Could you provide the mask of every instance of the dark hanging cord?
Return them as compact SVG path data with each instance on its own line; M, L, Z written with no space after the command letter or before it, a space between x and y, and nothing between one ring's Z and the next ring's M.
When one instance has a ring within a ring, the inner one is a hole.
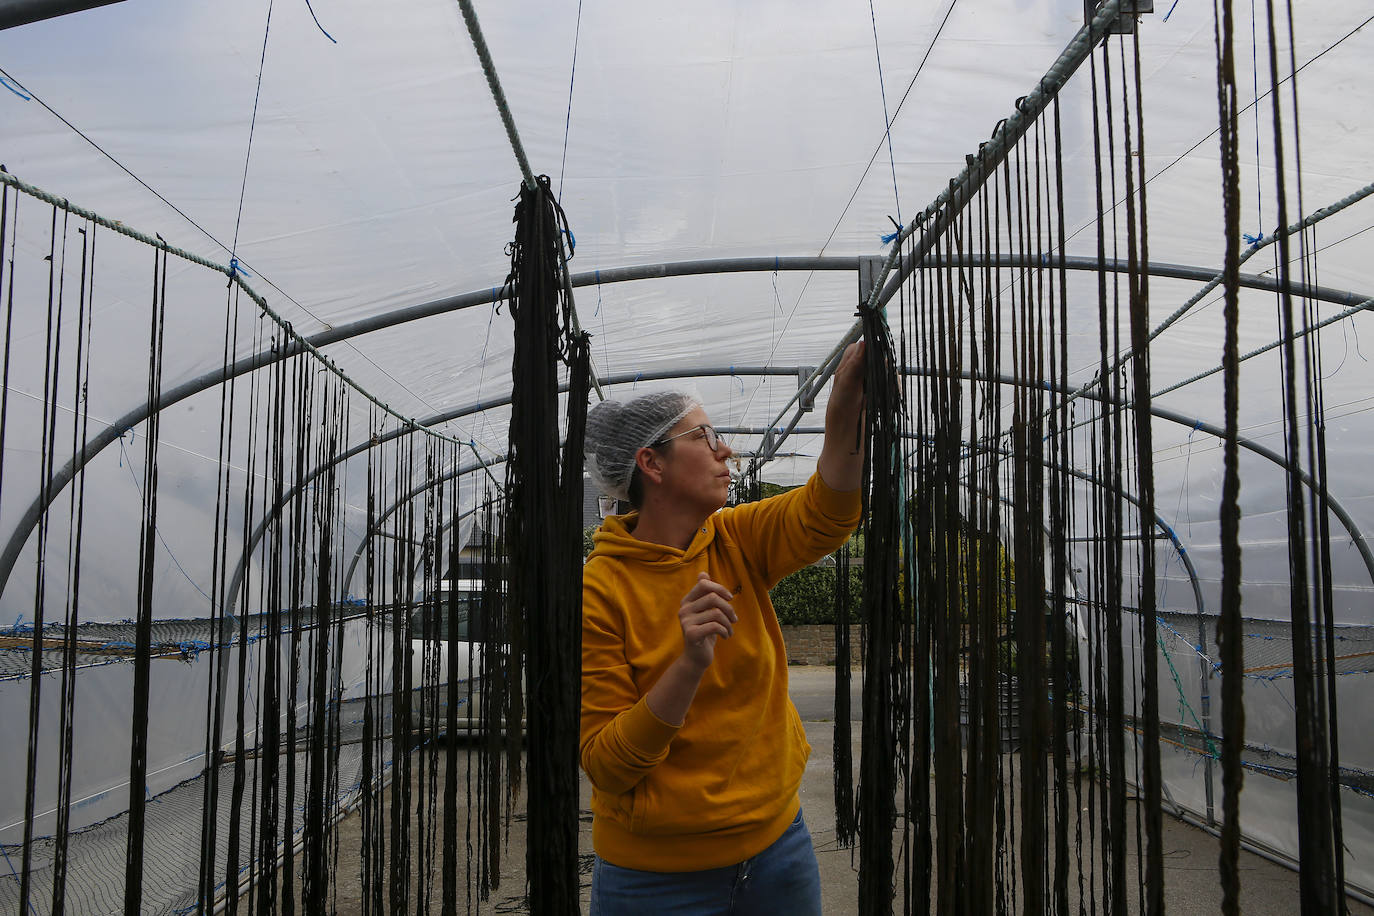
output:
M262 638L257 645L262 674L257 693L259 716L255 778L261 780L256 793L255 819L256 841L250 844L257 862L275 861L281 823L280 772L284 750L280 724L283 715L281 686L282 678L283 583L286 543L283 520L278 517L269 534L264 575L265 602ZM269 485L264 494L275 502L283 498L286 485L286 403L289 360L277 361L270 372L268 430L265 443ZM259 914L275 913L277 882L268 877L255 881L253 904Z
M880 44L873 0L869 0L871 22L874 40L875 53L885 125L884 134L888 150L894 194L894 202L897 212L896 220L900 237L900 228L904 225L901 216L900 201L891 136L891 119L888 114L884 75L881 60Z
M1308 522L1304 489L1296 469L1300 464L1303 432L1311 445L1314 430L1299 427L1297 377L1299 356L1294 340L1296 321L1292 290L1290 238L1286 233L1278 239L1279 319L1285 342L1282 348L1285 454L1288 463L1287 490L1288 550L1290 582L1297 765L1298 825L1301 899L1303 914L1337 912L1344 905L1337 861L1345 852L1332 844L1336 831L1333 810L1339 807L1339 794L1335 792L1329 767L1330 737L1326 721L1326 700L1329 695L1318 682L1325 666L1313 651L1316 645L1326 646L1326 640L1314 641L1312 629L1314 587L1319 589L1320 564L1314 569L1309 559L1310 539L1317 532ZM1273 0L1266 3L1268 21L1270 85L1274 93L1273 122L1277 218L1280 226L1288 224L1282 106L1278 102L1278 38ZM1316 379L1311 361L1304 363L1304 404L1311 410ZM1296 106L1292 130L1298 134ZM1288 17L1291 41L1291 11Z
M578 818L577 768L580 602L581 504L580 442L590 381L588 337L575 333L570 298L564 295L562 242L567 224L553 197L547 176L539 176L533 188L522 184L515 214L516 231L507 286L515 340L510 431L512 459L507 466L508 553L513 568L546 570L542 576L515 576L509 581L513 647L525 645L524 669L529 675L528 832L541 842L527 846L526 861L531 911L546 914L577 912L579 891L577 845ZM567 452L560 458L557 430L558 361L561 354L568 360L571 378ZM519 731L516 703L506 724L508 732ZM556 520L550 537L549 515Z
M915 456L908 468L908 528L911 540L907 589L915 625L911 663L912 768L913 772L910 814L914 829L909 855L911 878L907 888L907 909L919 913L922 902L931 900L933 839L931 781L925 774L932 772L934 649L931 635L935 616L934 585L934 554L936 547L933 513L933 494L934 461L931 448L931 420L935 406L932 375L917 376L906 394L915 434ZM916 283L912 300L913 351L927 369L936 363L933 329L938 270L921 270L913 273Z
M998 771L998 638L996 570L990 556L988 502L995 502L999 483L992 455L982 450L970 451L970 476L977 486L991 495L988 500L969 500L968 510L949 518L965 566L964 577L955 580L962 593L969 646L967 684L968 735L967 768L963 789L966 826L964 876L982 874L992 879L970 883L962 890L972 911L993 911L1005 886L997 850L1000 839L996 815L1003 791ZM995 323L1000 304L991 294L993 268L960 267L957 293L966 329L971 372L977 375L983 367L997 365ZM960 262L980 237L1000 239L1003 197L1010 194L1009 163L993 173L985 194L962 212L954 242ZM998 386L989 380L971 385L966 417L970 440L981 441L999 424Z
M212 637L207 663L207 683L211 685L206 696L206 740L204 752L201 841L197 890L197 907L202 913L213 906L215 894L215 866L219 817L219 785L224 702L232 636L232 615L225 606L229 529L227 510L230 498L233 426L236 378L231 378L220 389L219 441L217 451L216 504L213 544L210 620ZM226 369L232 362L237 349L239 285L230 283L227 288L222 366Z
M1123 505L1120 495L1125 468L1124 453L1125 425L1119 411L1109 408L1104 414L1103 478L1113 485L1102 493L1106 523L1103 532L1106 551L1104 618L1104 644L1107 684L1107 804L1107 825L1110 848L1110 878L1104 898L1112 912L1123 912L1127 901L1128 838L1125 686L1127 677L1122 597L1125 580ZM1105 42L1102 49L1102 62L1104 114L1101 121L1107 142L1108 199L1116 199L1118 174L1117 147L1111 50ZM1111 301L1106 307L1107 324L1099 329L1100 339L1107 340L1108 353L1122 352L1120 280L1114 274L1110 283ZM1119 403L1124 393L1122 374L1108 369L1105 353L1102 368L1104 390L1109 390L1114 403ZM1119 233L1115 211L1109 226L1113 261L1118 259Z
M37 526L36 536L35 593L28 731L27 736L27 763L24 795L25 827L21 860L20 911L30 910L33 826L35 814L44 628L48 513L44 511ZM50 414L55 412L56 388L54 377L58 370L55 350L60 342L60 298L57 294L58 238L57 209L55 205L52 210L48 264L47 328L45 341L43 410L40 431L40 472L46 482L51 476L53 444L49 436ZM11 285L13 281L13 269L11 265ZM46 491L43 504L47 506ZM63 241L65 246L65 222Z
M381 759L383 743L377 724L384 675L379 660L384 650L384 616L379 612L376 537L366 538L364 599L367 618L362 731L363 753L361 764L360 808L361 816L361 902L363 916L378 916L382 915L383 839L381 816ZM380 468L375 449L368 449L367 457L366 531L376 531L377 496ZM369 430L375 430L379 421L376 406L369 409Z
M935 863L938 912L957 913L961 906L965 821L962 801L961 664L966 648L960 583L965 572L959 546L957 482L961 464L960 439L963 386L957 381L963 368L963 346L956 295L961 268L954 266L952 234L942 234L936 241L931 253L947 266L936 270L927 360L934 372L928 438L931 448L927 489L930 515L929 537L932 547L922 579L929 582L928 601L923 605L929 621L932 662L931 687L932 768L935 774Z
M16 191L13 209L9 201L9 184L0 189L0 261L0 291L5 297L5 336L3 364L0 368L0 484L4 478L4 447L8 416L8 403L11 345L13 333L14 291L14 259L18 233L18 207L20 196ZM11 246L7 261L4 250L7 237ZM10 216L11 208L14 213L13 233L10 234ZM6 284L6 268L8 264L8 281Z
M146 801L148 707L150 692L151 633L153 613L153 594L158 497L158 447L160 439L160 411L153 411L146 424L142 515L139 538L138 584L133 693L131 705L132 727L130 759L128 833L125 867L125 914L131 916L141 912ZM154 252L154 293L151 312L147 397L150 405L158 404L162 388L163 349L166 309L166 254L164 250Z
M898 694L898 778L902 794L901 811L907 814L901 818L902 877L901 882L904 916L913 912L914 895L912 889L918 871L929 873L928 848L919 840L928 807L928 769L917 766L918 740L924 745L925 731L914 715L917 625L915 616L918 612L914 590L917 575L916 556L916 532L913 527L915 479L907 447L910 437L910 415L908 406L900 437L902 502L900 555L902 571L898 598L906 625L901 628ZM897 306L897 366L910 366L912 338L913 296L906 283L898 287ZM911 377L905 373L898 373L898 395L902 404L912 405ZM898 263L909 254L911 239L897 240ZM845 740L850 741L851 732L846 727ZM912 811L923 812L913 818Z
M1153 530L1156 515L1150 377L1149 328L1149 280L1144 268L1149 262L1146 196L1144 176L1145 138L1141 89L1139 30L1132 33L1134 99L1123 99L1125 179L1132 376L1135 434L1138 513L1135 530L1140 533L1139 605L1143 684L1142 711L1143 725L1143 808L1137 821L1144 819L1146 838L1143 912L1162 916L1165 907L1163 861L1163 784L1160 755L1160 725L1158 671L1158 627L1154 541L1145 535ZM1129 114L1131 100L1135 110L1134 150ZM1135 191L1139 187L1138 213ZM1123 97L1126 90L1123 71Z
M459 478L455 474L448 483L449 512L452 519L446 553L442 542L436 544L437 578L439 585L433 600L435 607L442 607L443 635L446 645L444 680L445 696L445 766L443 795L442 880L441 916L456 916L458 895L458 793L459 742L458 721L459 704L467 698L460 697L460 664L466 660L469 678L473 673L472 644L474 616L469 593L459 590L460 569L461 541L457 519L460 506ZM460 641L467 641L467 659L458 649ZM442 585L446 580L451 585L445 602ZM469 854L466 864L467 872L471 872L472 861ZM467 804L470 811L472 798L469 794ZM451 459L457 461L456 452Z
M1069 852L1068 742L1070 697L1076 694L1070 683L1068 630L1070 626L1065 591L1069 586L1071 557L1068 552L1069 505L1070 493L1067 477L1060 469L1068 467L1067 403L1049 414L1050 475L1049 484L1049 509L1051 564L1051 689L1054 783L1054 913L1069 914L1068 880ZM1059 390L1067 390L1067 271L1064 260L1065 217L1060 109L1058 97L1052 102L1054 158L1053 162L1056 274L1049 287L1059 293L1049 309L1050 347L1049 376ZM1081 805L1074 804L1075 818L1081 815ZM1081 881L1081 858L1078 862Z
M388 904L392 913L411 910L411 810L413 761L410 744L414 728L413 714L414 680L409 658L412 633L405 609L413 604L411 545L408 535L391 539L391 633L393 717L391 750L391 786L389 814L391 849L388 878ZM409 437L395 452L393 479L398 492L410 492L413 473L413 437ZM413 529L411 505L408 501L392 522L398 536Z
M1045 901L1045 873L1048 860L1046 810L1048 792L1045 738L1048 732L1045 613L1037 611L1045 604L1044 556L1046 552L1043 523L1045 517L1042 412L1037 401L1038 389L1017 389L1012 424L1012 564L1003 564L999 578L1000 594L1014 596L1015 619L1005 621L1014 652L1015 698L1022 722L1020 818L1020 877L1028 912L1038 911ZM1044 377L1038 363L1042 341L1038 339L1042 290L1024 287L1020 315L1022 326L1019 338L1025 350L1020 377ZM1026 174L1022 176L1023 200L1027 205L1026 218L1019 230L1023 253L1036 236L1042 207L1038 171L1041 166L1040 128L1037 124L1033 149L1037 177L1032 187ZM1025 281L1040 281L1041 270ZM1033 191L1035 198L1033 205L1024 196ZM1028 222L1034 217L1035 229Z
M1222 179L1225 249L1223 264L1223 405L1225 433L1223 441L1223 472L1220 513L1221 607L1216 629L1222 676L1222 730L1221 763L1223 788L1222 819L1219 864L1223 916L1237 916L1240 912L1239 852L1240 848L1239 796L1243 783L1241 758L1244 742L1245 711L1243 704L1243 622L1241 616L1241 568L1238 447L1239 366L1238 362L1240 219L1240 189L1237 94L1234 61L1232 0L1220 0L1215 10L1214 36L1217 51L1220 155Z
M53 841L52 914L60 916L65 912L73 766L77 649L80 620L80 595L81 561L84 526L85 467L83 463L70 503L68 523L68 605L63 627L64 637L59 722L58 785L57 823ZM78 337L73 399L72 454L82 456L89 420L87 394L90 376L90 351L94 277L94 223L88 221L87 228L78 228L82 238L78 317L77 321ZM0 231L0 251L3 247L3 231Z
M314 559L314 669L311 685L310 735L303 831L303 913L307 916L322 916L330 911L332 829L334 800L338 798L337 772L338 762L337 717L340 704L339 653L342 647L341 615L335 612L333 587L336 520L339 509L339 464L332 460L340 452L342 386L333 381L321 391L326 420L319 432L318 454L328 468L315 487L313 521L316 552Z
M836 841L841 847L852 847L856 838L856 815L853 785L851 702L850 586L851 582L850 546L847 542L835 552L835 636L836 656L835 705L833 743L833 781Z
M565 130L560 168L560 174L557 197L560 202L566 165L566 157L570 127L571 113L578 49L580 37L580 23L583 3L579 0L575 28L572 60L570 70L568 102L565 120Z
M237 267L237 246L243 211L253 139L255 133L256 117L261 94L262 80L269 37L273 6L273 0L269 0L257 78L252 113L250 120L250 128L245 151L245 159L233 237L229 252L231 256L231 267Z
M860 314L866 343L865 390L864 522L865 566L862 613L865 625L862 748L858 794L858 835L860 840L859 911L866 914L891 912L894 871L891 836L895 825L894 794L896 788L897 730L902 714L894 688L901 634L899 579L901 536L901 500L892 498L900 489L902 410L895 357L887 323L880 312L862 307Z
M237 652L235 666L236 681L233 690L235 701L235 729L230 792L228 833L223 882L226 896L226 906L229 916L237 916L239 904L240 872L239 862L242 845L243 800L247 778L247 703L248 663L251 642L249 605L251 589L244 586L239 593ZM249 405L245 425L248 431L242 501L241 543L248 544L251 534L259 465L257 452L259 436L258 426L261 381L256 372L251 376L247 400ZM263 333L264 323L260 318L254 325L254 352L261 352L264 346Z

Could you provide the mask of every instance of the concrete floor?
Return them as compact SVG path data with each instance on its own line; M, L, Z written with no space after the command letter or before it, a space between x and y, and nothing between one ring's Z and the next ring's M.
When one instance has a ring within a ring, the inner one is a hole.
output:
M795 667L790 669L792 694L805 723L813 751L800 792L820 865L825 913L834 915L857 912L857 854L835 844L832 775L833 667ZM1166 899L1170 914L1214 914L1221 910L1216 866L1217 842L1211 835L1166 816L1164 824ZM1251 854L1241 853L1242 907L1247 916L1277 916L1299 912L1297 873ZM459 911L483 913L527 913L524 898L525 823L521 816L512 822L499 887L490 898L467 911L465 895L460 895ZM359 818L355 815L345 820L339 830L338 873L335 878L338 914L361 914L360 858L361 842ZM582 912L587 911L591 864L589 791L584 778L582 788ZM441 891L437 871L425 871L419 863L425 857L412 854L412 889L427 883L436 898ZM856 722L851 731L855 766L859 758L859 727ZM1352 914L1374 914L1374 909L1350 900ZM467 854L459 848L459 868L466 868ZM1135 912L1136 896L1130 895L1128 912ZM1128 874L1135 875L1135 861L1129 862ZM460 797L465 795L460 776ZM438 912L437 900L430 909Z

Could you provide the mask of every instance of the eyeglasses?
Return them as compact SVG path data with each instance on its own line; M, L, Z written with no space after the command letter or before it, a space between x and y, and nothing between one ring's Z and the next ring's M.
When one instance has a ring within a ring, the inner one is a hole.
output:
M717 452L720 446L725 443L725 437L717 432L714 427L708 424L700 424L677 434L666 437L650 444L651 448L660 446L670 441L700 430L704 433L705 441L712 452Z

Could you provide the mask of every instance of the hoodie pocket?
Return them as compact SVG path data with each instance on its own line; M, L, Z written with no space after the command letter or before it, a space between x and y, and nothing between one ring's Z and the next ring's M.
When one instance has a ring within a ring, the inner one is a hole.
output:
M632 790L631 798L629 830L633 833L639 833L643 832L647 812L649 806L647 796L649 792L649 778L642 779Z

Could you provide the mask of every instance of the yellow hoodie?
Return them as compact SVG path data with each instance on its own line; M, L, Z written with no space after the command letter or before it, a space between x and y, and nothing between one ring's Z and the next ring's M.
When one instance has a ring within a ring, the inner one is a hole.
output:
M834 492L816 474L804 487L761 501L713 513L685 551L634 539L635 514L607 518L594 537L595 547L584 569L582 647L581 764L593 785L593 840L596 853L613 865L649 871L680 872L727 866L755 856L782 835L799 810L798 790L810 747L788 691L786 650L768 592L782 577L836 550L858 523L861 494ZM682 650L679 605L702 571L731 591L738 620L731 638L720 640L682 727L665 724L650 711L643 697Z

